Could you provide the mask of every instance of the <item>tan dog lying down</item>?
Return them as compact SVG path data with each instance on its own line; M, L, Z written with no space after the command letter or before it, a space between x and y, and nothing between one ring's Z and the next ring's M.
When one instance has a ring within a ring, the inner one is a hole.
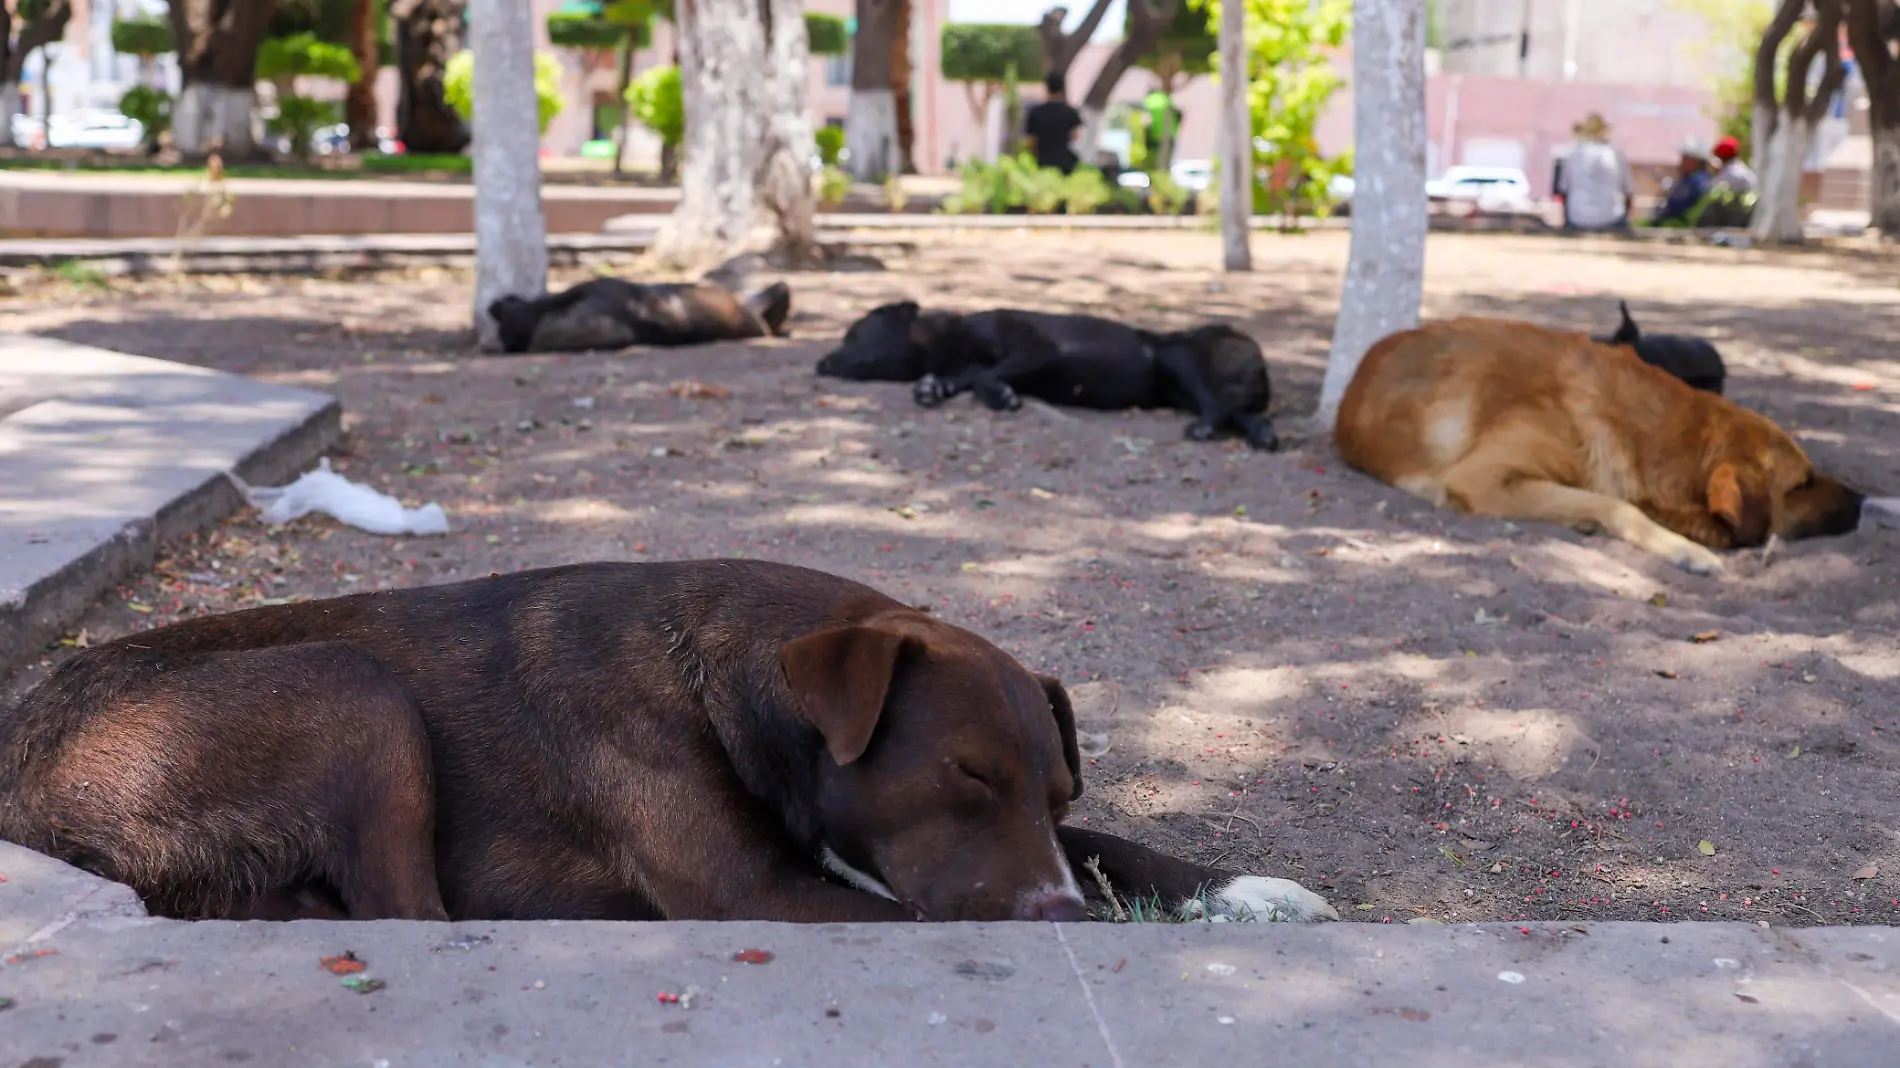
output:
M1370 350L1344 395L1337 425L1337 447L1350 465L1411 493L1476 515L1594 526L1693 572L1718 573L1721 561L1711 550L1762 545L1772 533L1786 539L1846 533L1858 527L1863 495L1817 472L1793 438L1766 418L1645 364L1628 349L1598 344L1584 336L1511 321L1469 318L1436 323L1385 338Z

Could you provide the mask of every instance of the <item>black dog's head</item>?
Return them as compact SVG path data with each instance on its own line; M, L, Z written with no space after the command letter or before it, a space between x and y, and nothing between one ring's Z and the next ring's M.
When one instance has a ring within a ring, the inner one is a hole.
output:
M530 346L540 315L535 303L522 297L509 295L492 302L488 311L497 324L501 341L506 351L512 353L526 352Z
M927 372L925 350L913 336L920 312L918 303L907 301L881 306L868 313L849 327L839 347L821 359L816 368L818 374L859 381L914 381Z

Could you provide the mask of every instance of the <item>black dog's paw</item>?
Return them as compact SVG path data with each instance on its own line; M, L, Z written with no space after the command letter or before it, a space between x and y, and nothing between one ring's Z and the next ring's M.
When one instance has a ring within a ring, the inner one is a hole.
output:
M1250 446L1257 451L1276 452L1281 448L1281 442L1271 425L1250 430L1247 435L1247 440Z
M1022 400L1013 388L1004 383L996 383L984 391L983 399L986 406L995 411L1015 411L1022 407Z
M938 406L945 402L952 394L947 382L932 374L927 374L914 383L913 396L916 404L922 407L930 408Z
M1186 428L1184 436L1189 440L1200 442L1213 441L1217 435L1216 428L1209 424L1202 422L1190 423Z

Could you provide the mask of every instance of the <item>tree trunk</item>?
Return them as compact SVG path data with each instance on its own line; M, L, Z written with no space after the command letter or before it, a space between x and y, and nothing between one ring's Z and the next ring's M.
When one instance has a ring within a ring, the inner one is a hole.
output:
M1084 163L1094 163L1107 107L1114 91L1123 76L1145 55L1150 52L1178 13L1182 0L1127 0L1129 19L1128 32L1096 76L1080 108L1083 120L1079 155Z
M1785 78L1785 98L1778 103L1766 149L1760 153L1765 166L1760 173L1757 201L1750 227L1751 237L1762 242L1800 243L1804 236L1800 195L1806 157L1829 103L1843 83L1845 74L1838 49L1844 11L1843 0L1814 0L1817 15L1803 38L1789 56ZM1813 64L1818 60L1824 64L1821 80L1810 98L1808 86ZM1757 93L1761 88L1757 72Z
M259 154L252 130L256 54L276 8L276 0L171 0L170 9L177 60L184 84L173 113L173 146L186 155L197 156L218 152L226 161Z
M460 117L446 101L442 81L447 61L462 48L463 17L467 0L389 0L388 11L394 22L401 86L397 115L399 135L409 153L458 153L469 144L470 134Z
M361 73L360 78L349 86L345 103L345 116L350 132L351 148L357 151L369 151L378 147L376 82L380 64L380 47L377 20L377 0L354 0L349 27L350 46Z
M852 89L846 120L847 169L859 181L876 181L898 170L898 124L895 97L892 90L897 0L856 0L857 25L853 40L853 70Z
M1236 0L1226 0L1221 7L1219 33L1221 221L1224 267L1229 272L1251 271L1250 226L1252 199L1252 148L1251 115L1248 103L1249 72L1244 39L1244 5Z
M24 65L33 52L63 39L72 11L70 0L53 0L38 18L23 21L16 40L13 36L12 22L14 18L0 2L0 146L12 145L11 119L20 109L20 86Z
M548 263L539 169L539 106L534 82L533 29L528 6L516 0L474 0L470 23L474 63L473 164L477 272L474 314L479 343L487 352L500 349L497 326L487 311L492 302L508 295L537 299L546 289Z
M631 80L635 48L631 31L620 50L615 101L620 110L620 118L613 170L614 177L620 177L624 172L625 158L628 150L633 119L632 110L626 99Z
M1870 208L1872 225L1887 239L1900 239L1900 60L1896 60L1889 41L1893 18L1900 18L1900 11L1882 0L1847 0L1847 23L1849 39L1862 74L1870 102L1870 130L1873 148Z
M824 264L824 253L816 241L814 195L809 162L816 153L815 139L805 102L810 63L803 0L763 0L765 63L764 107L760 110L762 155L757 179L760 203L775 219L777 230L773 255L783 267L815 267Z
M679 265L704 265L724 259L744 246L758 217L759 116L764 113L764 47L758 0L677 0L675 16L685 120L680 200L656 246L658 256Z
M1061 28L1070 10L1065 6L1053 7L1045 13L1038 28L1042 46L1045 75L1051 73L1066 74L1081 50L1096 32L1114 0L1094 0L1089 12L1074 31L1066 33Z
M1752 153L1752 166L1758 175L1766 175L1771 159L1766 147L1775 132L1780 103L1776 90L1776 64L1783 43L1798 23L1807 6L1808 0L1777 0L1776 10L1758 46L1753 64Z
M914 0L892 0L895 4L891 77L897 136L896 147L896 174L915 174L916 170L913 157L914 139L914 120L911 87L913 74L912 53L913 15Z
M1425 16L1423 0L1356 0L1354 7L1354 48L1353 65L1356 180L1349 259L1327 371L1315 420L1316 427L1331 430L1341 398L1368 349L1380 338L1418 325L1427 230L1425 77L1424 70Z

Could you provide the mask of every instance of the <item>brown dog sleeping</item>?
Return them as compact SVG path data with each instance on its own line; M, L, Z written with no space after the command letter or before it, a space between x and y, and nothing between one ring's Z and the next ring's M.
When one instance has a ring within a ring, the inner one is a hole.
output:
M800 567L716 559L681 563L582 565L238 612L134 635L75 655L0 721L0 836L132 886L155 912L171 916L461 919L1076 920L1088 915L1075 871L1095 859L1120 896L1221 918L1336 919L1327 902L1294 883L1187 864L1109 835L1061 825L1083 784L1070 700L1058 681L1033 674L988 642L850 581Z
M1723 565L1712 549L1761 546L1773 535L1788 539L1841 534L1857 529L1864 496L1817 471L1792 437L1768 419L1647 364L1626 348L1595 343L1585 336L1504 320L1465 318L1436 323L1386 337L1369 351L1344 395L1337 420L1337 447L1348 464L1408 492L1477 515L1595 527L1696 573L1716 573Z

